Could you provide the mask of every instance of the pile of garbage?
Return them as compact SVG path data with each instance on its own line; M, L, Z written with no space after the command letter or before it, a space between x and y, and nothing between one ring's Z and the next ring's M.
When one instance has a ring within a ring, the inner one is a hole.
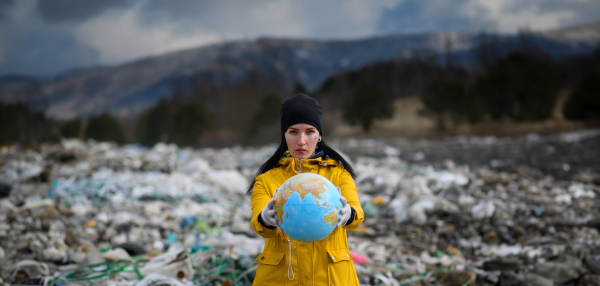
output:
M366 219L360 227L348 232L350 248L361 285L600 285L600 208L597 203L600 190L600 144L593 147L591 142L600 142L600 131L587 131L549 136L530 135L514 139L472 138L387 142L383 140L347 140L336 145L352 163L358 176L356 182ZM251 285L264 242L250 227L250 199L246 192L256 170L276 150L275 144L259 148L189 149L161 143L151 148L134 145L119 146L104 142L64 140L59 144L42 145L36 150L22 150L13 145L0 148L0 284L27 285ZM535 164L548 161L547 156L560 156L561 173L557 175ZM534 150L536 146L554 146L554 152ZM518 161L522 153L528 153L527 161ZM585 154L568 152L581 152L582 146L588 146Z

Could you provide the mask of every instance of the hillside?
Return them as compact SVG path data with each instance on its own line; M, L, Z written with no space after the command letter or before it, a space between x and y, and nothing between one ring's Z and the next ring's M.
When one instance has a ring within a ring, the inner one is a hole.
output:
M122 117L134 115L164 97L172 96L176 87L185 90L194 82L202 81L211 83L216 89L234 85L252 76L265 80L274 79L290 87L297 81L312 89L317 87L328 77L337 73L353 70L380 61L410 57L418 53L430 53L442 59L450 47L453 60L469 70L477 69L480 63L479 47L486 35L479 33L424 33L391 35L355 40L329 40L263 39L223 43L175 52L109 67L100 67L66 73L51 80L25 80L21 77L5 77L0 80L0 101L6 102L23 100L39 108L45 108L48 116L61 120L107 111ZM527 33L527 39L539 50L556 58L589 53L600 44L600 22L539 33ZM523 35L495 35L494 40L501 55L518 48L523 39Z

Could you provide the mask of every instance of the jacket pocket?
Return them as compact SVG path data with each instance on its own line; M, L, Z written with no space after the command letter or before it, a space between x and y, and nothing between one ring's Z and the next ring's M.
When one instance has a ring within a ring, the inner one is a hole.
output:
M350 254L348 249L328 249L327 252L329 256L328 265L328 275L329 285L354 285L355 281L354 276L356 276L352 262L353 257Z
M275 251L265 250L255 259L259 264L257 268L256 273L255 280L253 285L283 285L284 281L284 277L286 277L285 270L287 269L282 263L285 253Z
M265 250L254 260L261 264L268 265L277 265L282 261L285 254L284 252L280 252L274 251Z

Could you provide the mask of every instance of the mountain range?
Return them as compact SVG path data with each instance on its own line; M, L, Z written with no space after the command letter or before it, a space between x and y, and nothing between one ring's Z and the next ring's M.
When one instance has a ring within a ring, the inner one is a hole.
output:
M411 57L423 53L428 53L441 59L449 54L454 61L469 70L476 70L480 65L480 51L481 43L492 38L499 54L504 55L521 45L524 37L540 51L556 59L591 53L600 46L600 22L548 31L513 34L492 35L483 33L441 33L398 34L351 40L322 40L263 38L250 41L235 41L204 46L141 59L113 66L98 67L69 71L49 80L25 76L5 76L0 79L0 101L6 103L24 101L36 108L44 109L49 117L61 120L82 117L107 111L122 117L132 116L157 102L160 98L173 96L174 84L193 77L210 79L215 86L232 86L253 74L259 77L281 79L288 87L298 82L310 89L318 88L326 78L337 73L355 70L377 62Z

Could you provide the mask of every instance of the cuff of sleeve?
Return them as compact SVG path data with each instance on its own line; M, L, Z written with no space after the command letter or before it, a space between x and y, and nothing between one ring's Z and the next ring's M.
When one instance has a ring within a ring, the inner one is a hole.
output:
M351 206L351 216L344 226L346 226L352 223L354 219L355 215L355 211Z
M270 226L266 225L262 219L262 217L260 213L258 216L258 221L261 225L262 226L265 228L270 229L275 229L275 227L274 226Z

